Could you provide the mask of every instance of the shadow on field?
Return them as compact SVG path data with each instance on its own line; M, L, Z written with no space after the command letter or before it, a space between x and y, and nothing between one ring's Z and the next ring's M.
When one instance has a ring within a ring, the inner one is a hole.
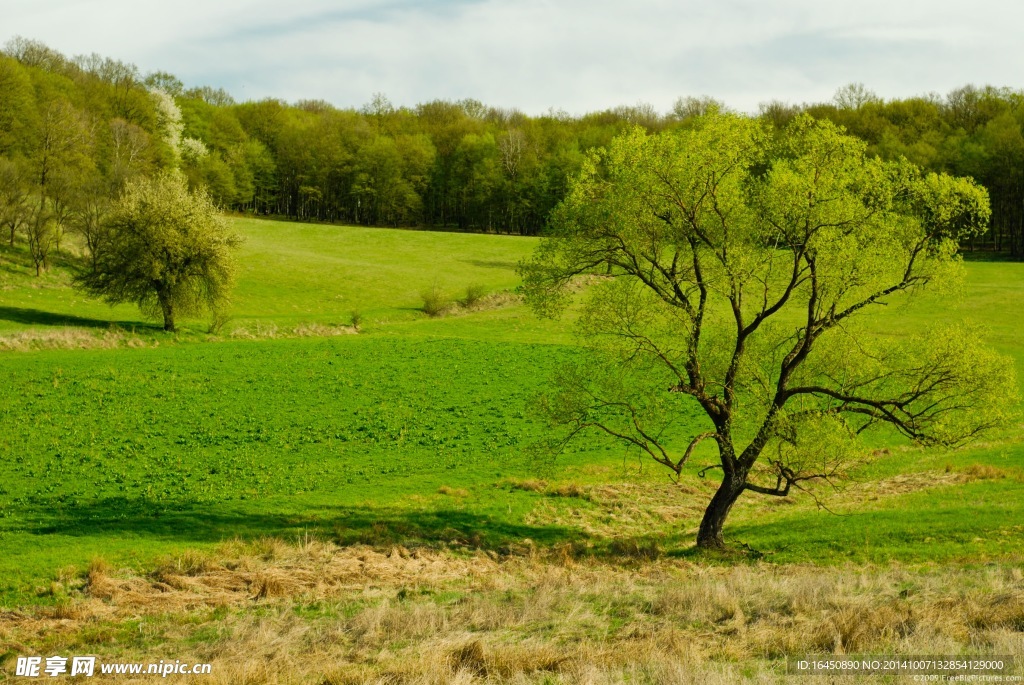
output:
M189 542L216 542L232 538L287 537L307 533L319 534L340 544L458 546L497 550L529 540L539 545L579 541L586 537L581 531L563 527L518 524L464 511L443 509L413 512L385 507L336 507L298 514L220 509L208 503L178 503L170 505L154 501L108 498L87 504L36 507L27 518L37 523L18 526L20 530L36 535L61 535L99 537L111 535Z
M18 262L13 260L8 256L4 255L5 259L0 259L0 273L4 273L17 276L21 276L27 267L23 266Z
M26 245L20 244L13 246L9 245L9 234L0 237L0 270L14 275L34 277L35 266L28 249ZM50 254L47 260L47 269L53 269L68 268L72 269L80 267L87 263L83 257L73 255L63 251Z
M1014 257L1007 252L999 252L991 250L971 250L961 250L960 253L965 262L1019 262L1020 259Z
M36 309L5 306L0 306L0 320L4 320L27 325L62 326L74 326L94 328L106 328L113 324L127 328L149 328L153 325L138 322L112 321L81 317L75 315L55 313Z
M496 260L460 260L463 262L479 268L488 268L508 270L515 270L517 266L517 263L512 261Z
M26 249L18 247L12 247L7 242L7 236L3 236L0 241L0 271L20 276L26 274L29 270L34 268L31 260Z
M580 531L560 526L537 526L518 524L460 510L436 510L416 512L360 508L341 508L339 517L334 520L332 534L340 544L394 545L443 544L493 550L530 540L540 546L580 540L585 536Z

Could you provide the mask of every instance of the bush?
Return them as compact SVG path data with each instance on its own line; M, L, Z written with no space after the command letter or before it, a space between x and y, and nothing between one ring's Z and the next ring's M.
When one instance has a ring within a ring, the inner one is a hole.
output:
M451 300L435 283L431 288L422 292L421 296L423 303L421 308L423 312L432 317L436 317L441 315L451 306Z
M212 335L219 335L225 324L231 321L233 317L221 307L214 307L211 313L211 321L207 332Z
M468 308L473 306L485 297L487 293L485 287L479 284L475 284L467 287L465 296L461 302L462 306Z
M363 318L362 313L358 310L353 310L350 314L352 328L356 329L356 330L360 329Z

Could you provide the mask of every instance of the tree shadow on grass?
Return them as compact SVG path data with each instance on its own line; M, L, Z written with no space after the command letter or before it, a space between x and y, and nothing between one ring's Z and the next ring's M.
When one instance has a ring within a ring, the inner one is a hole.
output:
M0 236L0 271L19 276L29 275L30 273L34 273L34 265L26 249L20 246L12 247L7 243L8 239L6 233Z
M27 266L23 265L18 261L13 260L7 255L0 255L0 272L18 277L24 276L27 272Z
M480 268L487 268L507 270L515 270L518 266L517 262L505 260L477 260L460 260L464 263Z
M28 276L34 278L35 265L27 246L21 243L14 246L9 245L9 233L0 232L0 270L19 276ZM86 257L70 254L63 250L59 252L51 252L47 259L47 270L58 269L69 269L73 270L85 267L88 263Z
M966 262L1016 262L1018 263L1022 261L1020 257L1016 257L1007 252L988 250L977 250L961 249L960 254Z
M112 324L124 328L158 329L154 324L132 321L113 321L82 317L70 314L50 312L37 309L6 306L0 306L0 319L26 325L61 326L73 326L89 328L109 328Z
M500 520L487 515L447 509L411 511L388 507L341 506L317 509L303 514L268 511L258 513L201 503L183 503L169 504L151 500L133 500L125 498L107 498L102 500L70 506L39 506L25 512L30 523L10 527L35 535L92 536L113 535L197 543L217 542L226 539L271 536L288 538L305 533L318 534L342 544L429 546L459 546L495 550L529 539L539 545L582 541L586 536L581 531L557 526L535 526Z

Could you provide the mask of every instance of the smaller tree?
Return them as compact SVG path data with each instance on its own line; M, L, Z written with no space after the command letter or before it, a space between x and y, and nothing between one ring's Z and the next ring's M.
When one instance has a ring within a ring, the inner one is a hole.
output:
M855 82L847 85L838 89L834 97L834 102L840 109L855 110L859 110L865 105L869 103L876 103L880 102L880 98L874 93L865 87L863 83Z
M49 258L56 239L55 224L52 213L47 208L44 201L40 201L38 205L34 204L29 207L24 226L30 254L34 264L36 277L40 277L49 267Z
M81 186L72 198L71 228L83 238L92 269L96 268L98 251L106 233L106 219L113 203L110 184L96 173Z
M232 249L240 243L240 237L232 233L207 194L189 191L185 178L179 172L169 172L154 177L130 182L107 218L102 242L96 245L92 268L76 276L76 283L91 294L101 297L108 303L136 302L145 314L163 318L165 331L175 331L176 316L200 313L204 308L216 313L227 304L234 277Z
M14 161L0 157L0 228L4 231L5 237L9 242L10 246L14 246L17 234L25 227L31 215L31 200L23 166Z

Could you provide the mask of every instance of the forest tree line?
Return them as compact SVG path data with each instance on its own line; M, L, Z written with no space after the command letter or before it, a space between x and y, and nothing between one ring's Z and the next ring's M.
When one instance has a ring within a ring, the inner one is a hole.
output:
M542 232L549 212L564 197L569 177L580 169L586 152L636 125L652 131L688 126L710 109L726 109L712 98L680 98L668 114L642 104L576 116L554 111L534 117L517 110L490 107L473 100L428 102L412 107L395 107L381 94L359 109L341 109L322 101L283 102L275 99L238 103L224 90L207 87L187 89L175 76L161 71L142 76L136 66L96 55L69 58L37 41L15 38L0 51L0 229L11 244L23 238L40 272L69 230L81 234L89 251L101 234L104 214L129 180L175 166L182 170L192 186L203 186L224 210L296 219L385 226L411 226L533 235ZM780 128L801 112L834 121L868 142L870 152L888 158L903 156L927 170L973 177L989 190L993 212L990 230L970 246L1024 256L1024 91L966 86L949 93L884 101L857 84L841 88L832 102L796 105L776 101L762 105L759 114Z

